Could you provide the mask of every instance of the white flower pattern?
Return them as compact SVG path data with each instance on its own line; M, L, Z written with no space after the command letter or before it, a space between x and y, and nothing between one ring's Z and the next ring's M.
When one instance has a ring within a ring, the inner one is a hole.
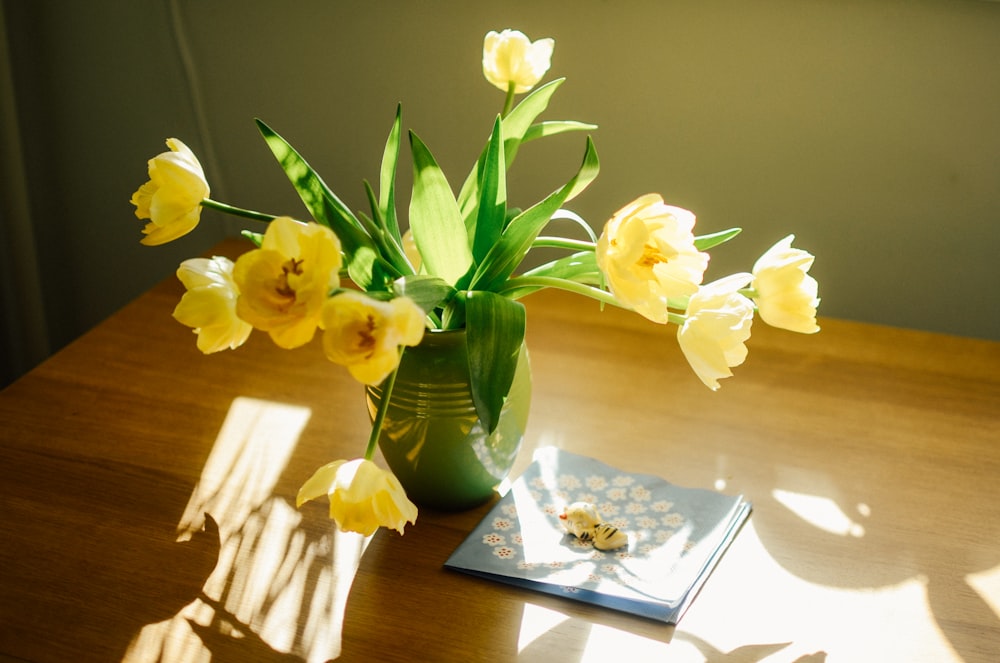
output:
M751 505L740 496L727 496L711 490L679 487L655 476L628 473L605 464L555 448L538 449L534 461L489 514L484 517L446 563L446 567L510 579L517 584L589 602L598 602L597 597L617 597L626 602L621 609L673 623L691 596L690 592L714 566L715 561L749 514ZM560 517L567 505L580 501L595 504L601 521L628 534L627 546L605 552L593 547L593 543L564 532Z
M568 474L560 474L549 480L537 477L528 482L530 497L540 503L541 512L558 528L558 518L566 504L578 501L594 503L605 522L629 533L631 546L614 551L599 551L590 542L568 535L565 542L569 550L585 552L586 556L571 564L558 559L545 562L530 562L524 558L524 541L518 526L516 504L507 504L501 510L502 516L493 518L491 532L482 537L482 541L496 557L510 562L523 571L546 569L561 576L572 573L577 565L585 564L586 573L579 576L583 588L593 589L609 579L618 579L622 572L621 562L635 558L648 558L656 554L677 532L685 522L684 516L672 510L674 503L663 499L652 501L653 492L630 476L622 474L611 477L592 475L582 479ZM681 547L686 554L692 548L689 544ZM546 494L550 501L542 502Z
M495 546L502 545L506 543L505 537L495 533L488 533L483 538L483 543L490 546Z

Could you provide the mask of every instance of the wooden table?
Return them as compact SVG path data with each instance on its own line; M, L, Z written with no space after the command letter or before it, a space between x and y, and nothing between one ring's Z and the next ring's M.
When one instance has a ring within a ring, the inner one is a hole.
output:
M541 661L997 661L1000 653L1000 344L826 319L818 336L800 336L755 325L749 360L715 394L702 386L687 367L668 328L558 292L527 298L534 395L528 435L515 475L525 467L534 448L553 444L625 469L657 474L679 484L745 494L754 504L754 514L677 628L445 571L440 566L489 506L456 515L424 511L404 536L381 531L368 542L334 532L320 502L295 510L293 497L302 481L324 461L361 454L368 430L360 386L323 358L318 343L292 352L277 349L260 333L238 351L202 357L189 330L169 318L182 289L171 279L149 292L3 392L0 402L0 661L326 661Z

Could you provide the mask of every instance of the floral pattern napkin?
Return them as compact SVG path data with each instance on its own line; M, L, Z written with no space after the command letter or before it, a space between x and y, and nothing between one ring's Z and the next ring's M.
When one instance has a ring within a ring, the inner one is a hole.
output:
M444 567L499 581L676 624L751 512L751 505L740 496L732 497L708 490L678 487L654 476L625 473L596 460L553 448L538 449L532 463L448 559ZM629 534L629 544L617 550L601 551L562 530L559 517L566 505L578 501L595 503L603 521Z

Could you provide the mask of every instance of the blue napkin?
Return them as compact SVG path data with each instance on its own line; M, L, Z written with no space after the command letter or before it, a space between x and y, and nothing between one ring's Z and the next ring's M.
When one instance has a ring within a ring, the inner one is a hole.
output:
M678 487L654 476L626 473L595 460L552 447L536 451L532 463L444 564L448 568L510 584L676 624L751 512L751 505L740 496L732 497L708 490ZM594 503L603 521L628 534L628 546L604 552L564 531L559 517L565 506L576 501Z

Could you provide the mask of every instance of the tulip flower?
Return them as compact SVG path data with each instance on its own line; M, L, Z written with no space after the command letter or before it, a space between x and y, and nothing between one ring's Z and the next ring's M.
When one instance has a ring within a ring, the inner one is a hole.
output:
M554 40L550 38L540 39L532 43L526 35L516 30L506 29L499 33L492 31L487 34L484 40L483 57L483 70L485 78L492 84L506 92L513 86L513 92L519 94L530 90L538 83L550 67L551 57L554 47Z
M174 310L173 317L181 323L193 328L198 337L197 348L207 354L238 347L246 341L253 327L236 315L236 307L239 291L232 275L234 263L226 257L214 257L210 259L197 258L185 260L178 268L177 275L187 290Z
M769 325L801 333L815 333L820 329L816 321L816 310L819 303L817 281L807 273L814 261L814 256L806 251L790 247L795 235L789 235L774 245L758 259L752 269L753 279L751 286L754 301L763 320Z
M170 138L165 142L171 151L162 153L148 161L148 172L150 180L141 186L132 196L130 202L136 206L135 215L140 219L150 219L142 232L146 235L140 242L146 245L159 245L173 240L186 234L195 228L200 220L201 202L209 197L210 191L201 164L190 149L178 139Z
M699 379L712 390L744 360L755 311L771 325L808 333L816 331L817 283L808 273L814 256L791 246L791 235L763 254L751 270L702 285L712 249L742 232L738 227L695 237L696 215L652 193L640 196L610 216L598 237L591 223L567 207L597 176L601 167L593 139L587 135L582 159L571 177L534 204L516 193L507 171L524 144L571 132L592 131L596 124L542 117L562 80L541 84L551 65L555 42L550 37L532 41L519 30L488 31L482 42L482 72L488 82L506 93L501 112L491 116L480 152L459 189L415 132L405 130L399 105L382 150L376 185L363 182L370 212L354 212L288 141L260 119L256 127L314 222L303 223L280 213L260 212L211 199L203 168L191 150L174 137L166 141L169 150L148 161L149 180L131 196L137 218L147 220L142 244L163 244L192 231L199 223L202 208L268 224L242 230L249 249L233 262L220 257L184 261L176 274L186 288L173 317L194 330L199 350L208 354L241 346L254 328L266 332L280 348L295 349L313 340L320 329L324 355L365 385L379 388L366 451L354 460L338 460L318 469L299 491L296 504L328 495L331 516L340 529L370 535L383 525L401 532L418 514L396 476L372 462L392 407L392 396L404 348L420 345L427 328L443 331L465 329L469 343L469 381L476 418L491 433L508 398L525 332L525 309L518 299L551 287L635 312L657 324L676 324L679 347ZM504 434L494 441L512 458L521 436ZM407 138L412 177L397 183ZM400 216L403 184L410 184L408 214ZM551 221L572 221L574 234L564 236ZM422 459L419 474L437 472ZM497 464L498 477L510 469ZM559 252L549 261L542 252Z
M406 522L414 523L417 516L417 508L407 497L397 478L390 472L382 469L370 460L360 458L352 460L338 460L321 467L303 484L298 493L296 503L298 508L305 502L325 495L329 497L330 515L341 531L356 532L366 536L373 534L380 526L394 529L403 535Z
M610 290L621 303L654 322L666 324L668 317L668 299L690 296L697 291L708 263L709 254L696 250L692 231L696 216L687 209L666 205L658 194L648 194L638 198L621 209L607 222L596 246L597 264L605 276Z
M300 223L288 217L278 217L269 224L259 248L246 252L237 259L233 275L240 292L237 307L238 316L260 330L266 331L279 347L290 349L303 345L311 340L319 323L322 308L331 291L339 287L339 272L342 262L340 241L331 229L315 223Z
M714 391L720 387L718 379L733 376L730 367L742 364L748 354L744 343L750 336L754 310L753 303L738 291L749 283L751 274L740 273L723 278L699 288L698 292L691 296L684 321L680 325L678 331L678 342L683 353L694 371L704 384Z
M334 363L345 366L356 380L369 385L378 385L397 367L400 358L399 345L414 346L422 340L425 327L423 311L407 297L398 297L388 301L378 301L356 291L346 291L329 299L322 310L323 343L325 354Z

